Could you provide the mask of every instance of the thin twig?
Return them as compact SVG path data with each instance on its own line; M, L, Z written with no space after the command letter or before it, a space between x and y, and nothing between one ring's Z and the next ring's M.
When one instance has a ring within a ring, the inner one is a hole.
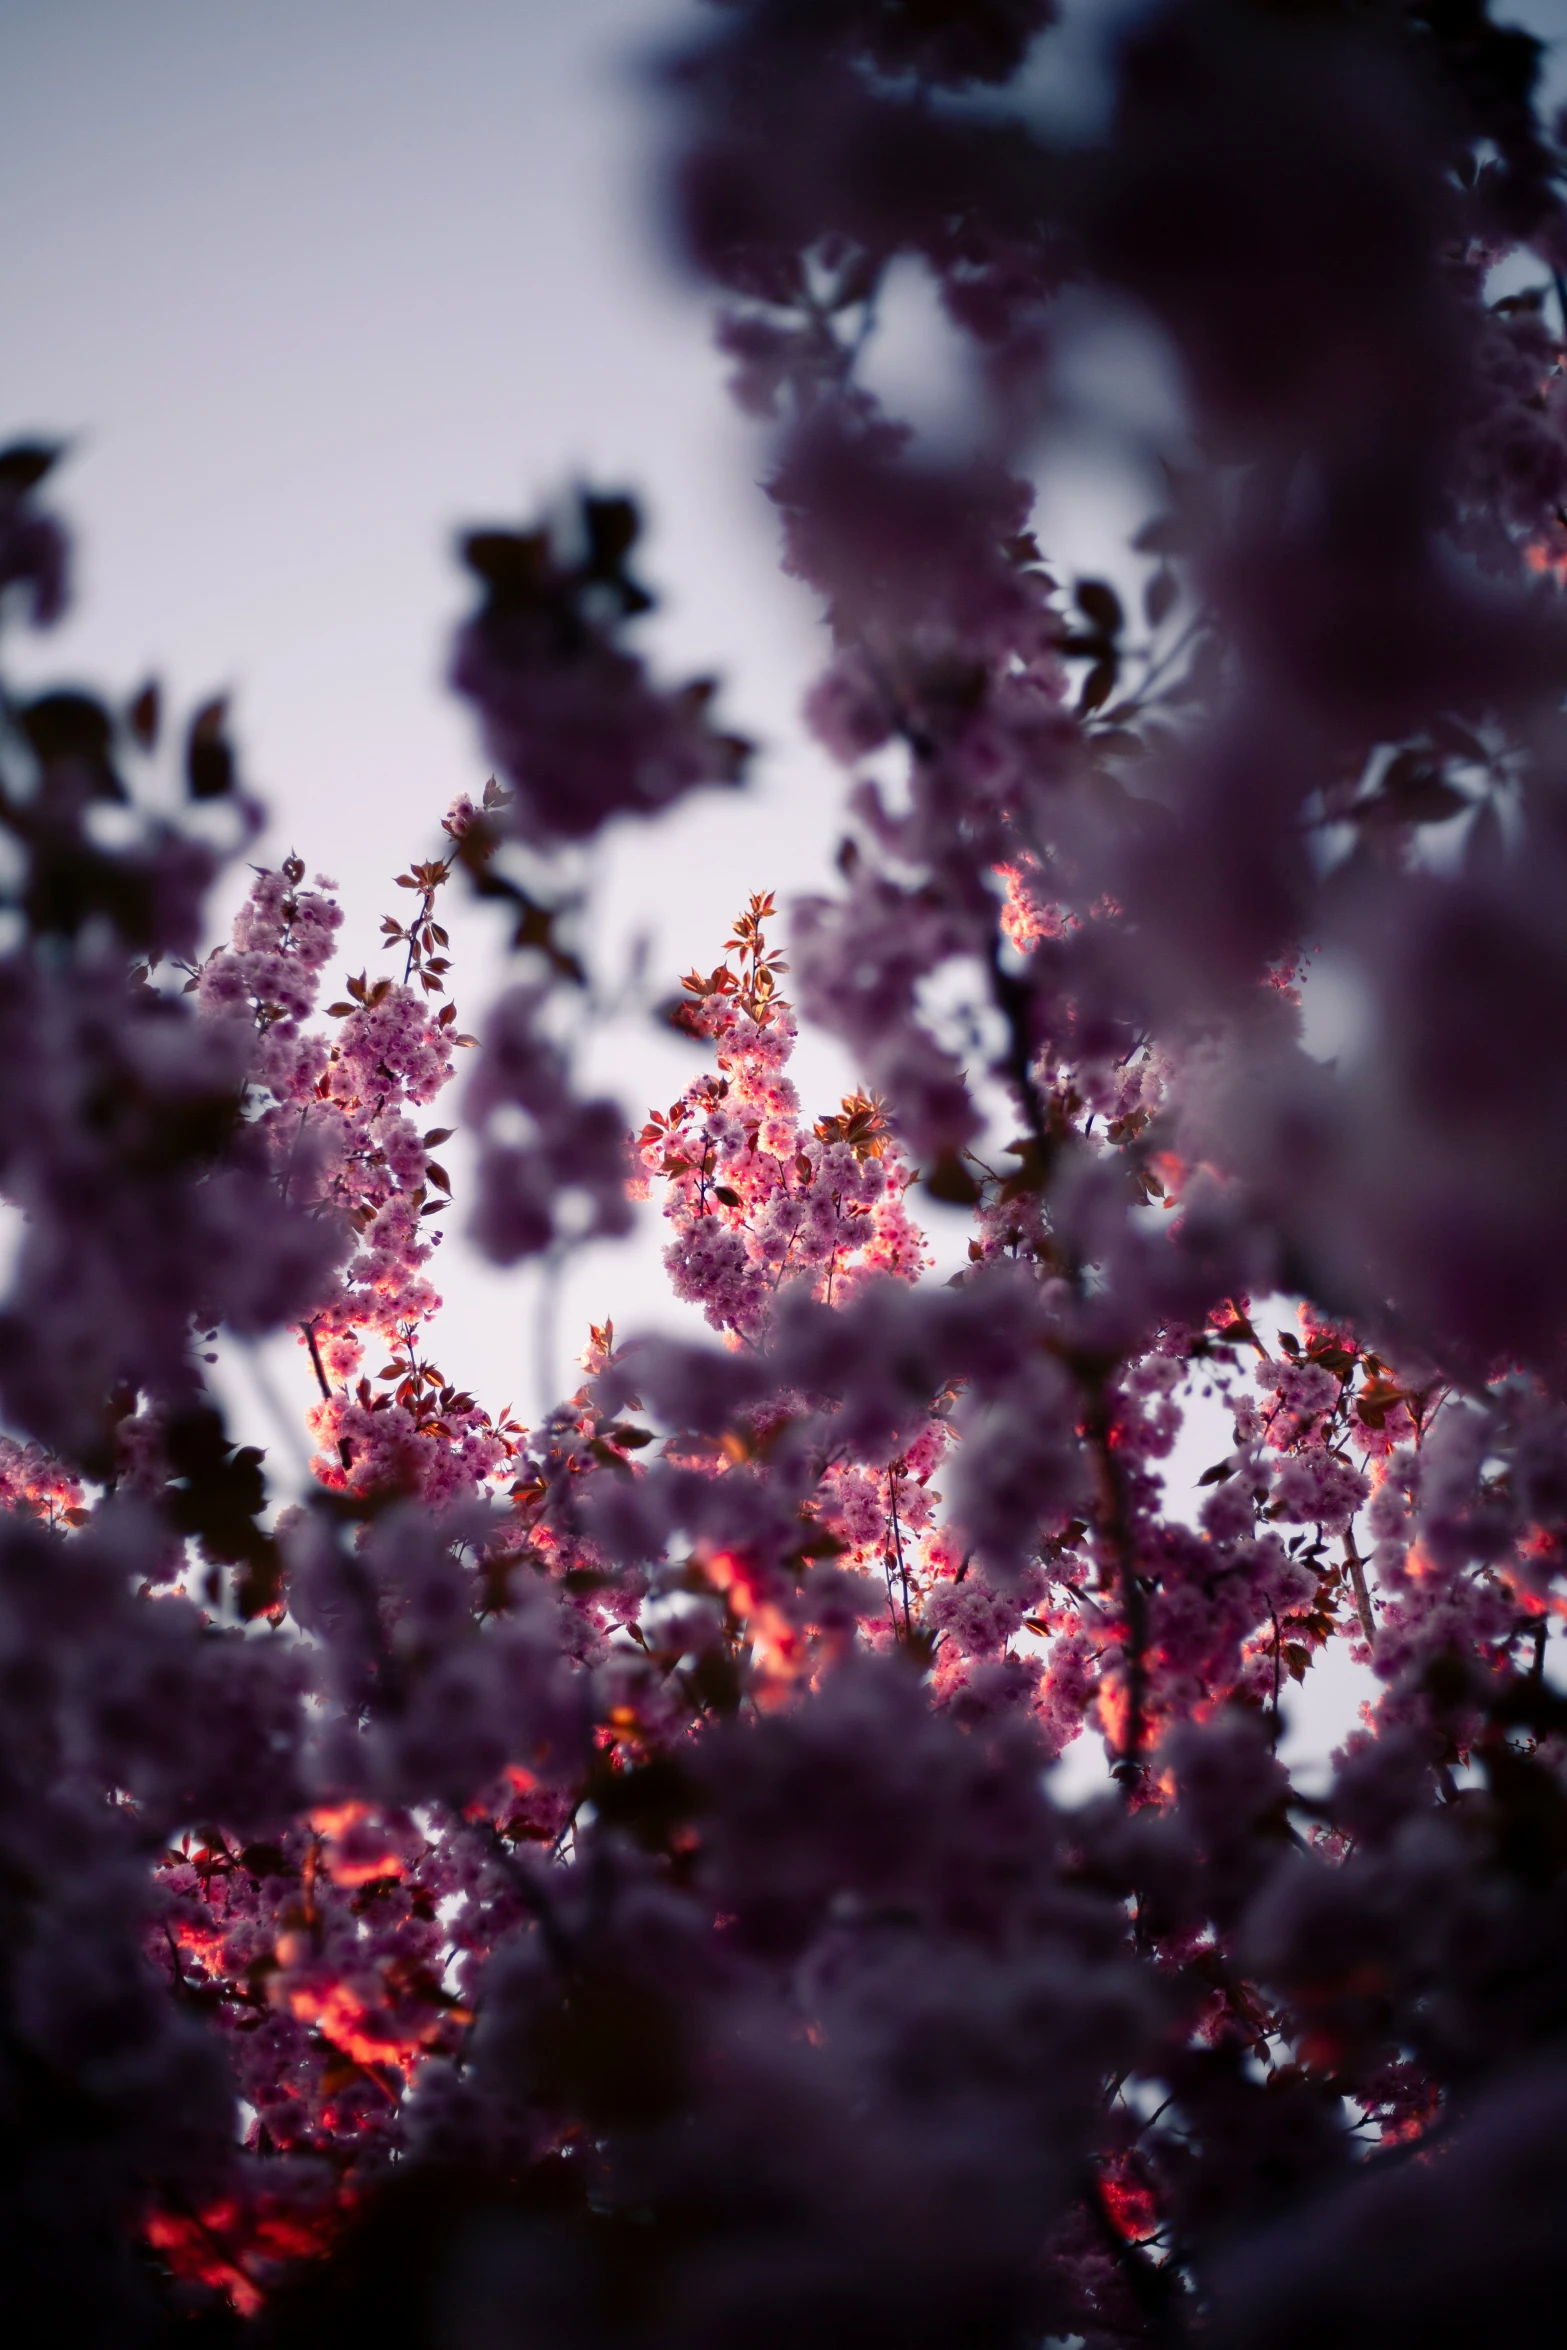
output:
M1354 1593L1357 1613L1367 1645L1374 1645L1376 1632L1370 1597L1364 1574L1363 1564L1356 1547L1352 1530L1348 1530L1344 1537L1344 1563L1349 1572Z
M301 1325L301 1331L306 1343L311 1362L323 1400L330 1402L332 1398L332 1390L326 1376L318 1348L313 1322Z

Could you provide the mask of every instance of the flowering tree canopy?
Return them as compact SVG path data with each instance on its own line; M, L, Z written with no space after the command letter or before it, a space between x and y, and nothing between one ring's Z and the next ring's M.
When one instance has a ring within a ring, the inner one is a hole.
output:
M0 1181L17 1233L0 1319L0 2303L81 2342L589 2346L1309 2345L1554 2343L1567 2276L1567 1704L1550 1637L1567 1604L1567 143L1537 116L1538 45L1470 0L1160 0L1118 36L1103 131L1069 141L1047 128L1051 0L729 0L661 76L675 124L668 207L760 434L787 567L819 601L829 648L805 718L849 778L837 882L781 917L760 893L666 1014L699 1056L678 1100L645 1113L580 1089L563 1014L588 984L569 885L585 843L746 771L708 680L666 681L639 651L636 504L599 492L463 546L478 593L450 660L496 770L400 875L385 968L318 1006L341 912L298 856L257 872L227 945L209 945L206 893L261 828L215 700L170 735L157 693L6 692L0 703ZM459 1123L473 1142L469 1232L496 1265L552 1260L662 1202L669 1278L711 1337L590 1332L580 1388L531 1429L436 1367L432 1260ZM1182 422L1128 454L1151 484L1137 611L1104 579L1059 580L1031 525L1084 318L1132 319L1180 381ZM920 270L973 363L965 445L922 440L866 388L878 306L894 269ZM293 1331L318 1390L304 1475L235 1440L207 1374L223 1344ZM50 447L0 453L0 594L7 623L46 628L67 602L68 547L46 504ZM1302 1785L1278 1753L1289 1692L1339 1643L1377 1691L1330 1770ZM463 889L511 924L516 977L461 1033L442 892ZM864 1090L807 1108L790 1073L798 1012L844 1039ZM1303 1002L1325 968L1356 994L1357 1037L1332 1063L1303 1047ZM1105 1792L1069 1803L1051 1766L1081 1739L1104 1751ZM1168 1466L1184 1422L1224 1431L1195 1494ZM927 1228L968 1216L967 1263L940 1280Z

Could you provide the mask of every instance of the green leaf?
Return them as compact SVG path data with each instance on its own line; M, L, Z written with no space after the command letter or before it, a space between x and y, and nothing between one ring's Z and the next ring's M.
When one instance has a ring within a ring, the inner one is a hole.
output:
M62 452L59 444L22 441L9 444L0 453L0 487L24 493L37 486L53 468Z
M234 757L226 735L226 697L218 696L201 706L192 719L187 737L186 772L188 790L193 800L204 801L226 796L235 788L236 776Z
M1097 662L1086 677L1077 706L1079 716L1087 716L1104 704L1114 689L1118 672L1118 664L1112 656Z
M1095 579L1084 579L1075 584L1074 597L1077 606L1096 629L1112 639L1120 634L1124 625L1124 617L1119 597L1108 583Z
M161 698L159 686L155 680L150 680L133 699L127 711L127 722L134 740L143 751L149 753L155 748L159 732L161 712Z
M923 1175L924 1189L934 1198L945 1203L964 1206L974 1204L980 1196L979 1186L957 1152L942 1155Z

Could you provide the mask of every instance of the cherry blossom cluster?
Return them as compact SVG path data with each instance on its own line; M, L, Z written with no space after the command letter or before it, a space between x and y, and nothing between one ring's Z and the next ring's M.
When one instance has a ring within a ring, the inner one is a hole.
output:
M479 1490L503 1470L512 1450L508 1437L421 1352L421 1340L441 1302L427 1271L440 1232L427 1221L450 1204L450 1178L434 1154L454 1129L418 1126L410 1113L427 1108L452 1075L453 1048L475 1040L456 1031L456 1006L430 1000L444 994L449 935L434 918L435 899L477 817L471 802L459 801L445 820L451 852L397 878L421 899L410 924L384 919L385 946L406 948L404 978L351 976L346 997L328 1008L333 1033L307 1027L342 918L327 881L308 891L299 859L259 871L234 925L232 945L207 957L193 983L200 1008L212 1018L237 1017L255 1028L251 1128L265 1143L281 1192L306 1212L350 1228L354 1242L332 1285L299 1324L323 1398L310 1423L319 1448L314 1473L328 1488L373 1491L410 1485L434 1504ZM358 1374L372 1344L391 1355L375 1380Z
M806 1282L826 1303L846 1303L876 1274L913 1281L930 1261L904 1201L914 1173L890 1136L873 1098L845 1097L840 1111L802 1130L797 1090L785 1072L796 1034L791 1007L776 990L776 976L788 966L766 947L765 922L775 909L770 894L754 897L725 946L742 957L738 972L721 963L710 976L688 973L677 1021L690 1033L714 1041L717 1073L697 1081L667 1113L654 1113L639 1139L643 1165L667 1181L666 1215L677 1228L664 1259L676 1295L700 1304L712 1327L754 1341L765 1333L782 1286Z

